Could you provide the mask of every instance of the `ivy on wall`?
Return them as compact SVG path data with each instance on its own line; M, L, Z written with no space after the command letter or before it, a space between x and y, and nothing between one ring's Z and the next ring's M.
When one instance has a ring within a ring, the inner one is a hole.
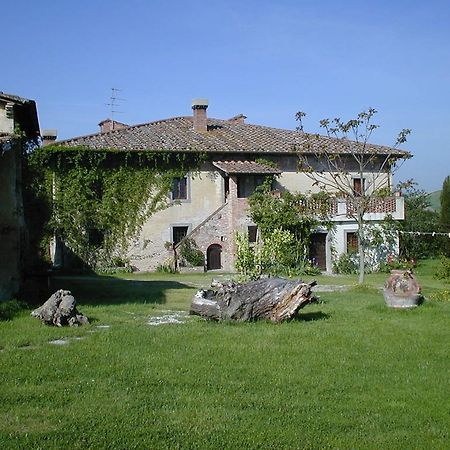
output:
M93 150L82 147L71 148L55 146L37 148L30 157L30 166L35 174L33 188L39 197L45 197L51 206L47 229L47 237L56 236L85 264L92 268L110 265L113 259L124 257L131 239L140 231L144 223L151 215L167 206L173 179L198 169L204 158L201 153L176 154L146 151Z

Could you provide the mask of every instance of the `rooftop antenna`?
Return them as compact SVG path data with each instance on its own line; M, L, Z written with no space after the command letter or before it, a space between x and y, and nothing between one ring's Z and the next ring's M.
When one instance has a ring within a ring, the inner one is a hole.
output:
M110 111L111 119L112 125L111 123L112 128L110 129L114 130L115 128L115 122L114 115L117 114L123 113L123 111L120 111L116 109L120 106L119 102L124 101L126 101L126 99L117 97L117 93L122 91L120 89L112 87L111 92L110 103L108 103L104 104L111 107Z

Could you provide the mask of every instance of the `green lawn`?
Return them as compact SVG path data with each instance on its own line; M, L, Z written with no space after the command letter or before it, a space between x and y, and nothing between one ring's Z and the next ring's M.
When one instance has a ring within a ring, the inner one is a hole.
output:
M379 289L387 275L369 275L366 288L351 288L347 291L321 293L322 303L307 306L297 320L279 325L267 323L218 324L191 317L184 324L148 325L150 316L162 316L169 310L187 310L196 287L208 285L212 275L128 274L116 277L73 277L52 279L52 288L70 288L79 302L79 309L91 318L92 325L75 329L52 328L43 325L24 311L8 321L0 322L0 448L42 449L55 448L232 449L255 448L301 448L448 449L450 416L450 301L428 301L416 310L402 311L386 309ZM416 271L426 297L450 286L431 278L434 262L425 262ZM319 276L319 284L353 285L357 277L343 276ZM67 339L65 346L48 344L54 339Z

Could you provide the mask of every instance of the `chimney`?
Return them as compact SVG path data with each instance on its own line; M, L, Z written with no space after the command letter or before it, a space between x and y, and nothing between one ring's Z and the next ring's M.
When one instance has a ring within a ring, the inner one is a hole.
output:
M48 129L42 131L42 141L43 139L42 145L45 146L50 145L56 141L57 137L57 130L55 129Z
M239 114L235 116L229 119L228 118L228 122L231 122L237 124L244 124L247 117L246 116L242 114Z
M100 133L104 133L109 131L126 128L130 125L128 125L108 118L102 121L98 124L100 128Z
M201 99L199 98L192 101L193 117L193 127L194 131L202 133L207 133L207 117L206 110L208 106L208 99Z

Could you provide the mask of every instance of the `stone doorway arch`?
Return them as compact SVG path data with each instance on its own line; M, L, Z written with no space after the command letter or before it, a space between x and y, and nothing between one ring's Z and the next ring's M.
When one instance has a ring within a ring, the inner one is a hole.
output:
M215 270L220 269L222 268L221 257L222 250L222 246L218 244L213 244L208 247L207 252L207 270Z

